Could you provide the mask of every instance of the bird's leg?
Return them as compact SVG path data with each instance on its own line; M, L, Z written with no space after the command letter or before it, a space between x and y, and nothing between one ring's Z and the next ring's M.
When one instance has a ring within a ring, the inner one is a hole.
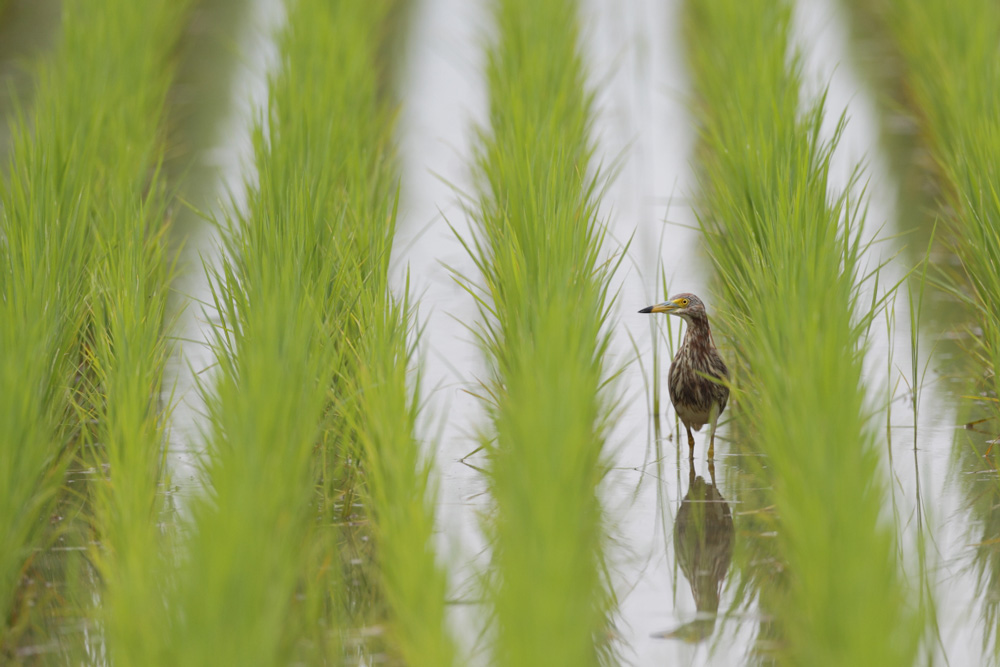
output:
M694 457L695 440L690 426L684 425L686 426L689 448L689 457L692 461Z
M714 459L714 440L718 418L718 411L713 408L711 412L710 427L710 442L708 452L708 458L710 462Z

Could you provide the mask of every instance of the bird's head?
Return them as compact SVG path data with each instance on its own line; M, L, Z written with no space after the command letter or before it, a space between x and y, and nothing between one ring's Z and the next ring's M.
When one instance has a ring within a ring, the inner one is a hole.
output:
M700 318L705 317L706 313L704 304L699 297L690 293L683 293L675 296L665 302L642 309L638 313L657 313L662 312L679 316L688 321L692 318Z

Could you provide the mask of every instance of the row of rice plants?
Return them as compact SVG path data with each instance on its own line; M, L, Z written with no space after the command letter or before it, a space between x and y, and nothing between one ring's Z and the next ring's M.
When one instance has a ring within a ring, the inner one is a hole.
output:
M917 120L920 139L932 155L941 192L946 244L961 262L961 273L951 271L944 276L945 285L968 305L972 317L981 330L968 338L972 341L974 394L986 386L993 395L989 411L996 417L1000 390L1000 303L1000 183L1000 117L996 114L1000 99L1000 5L983 0L954 4L938 1L885 0L866 10L872 14L897 55L906 92L903 101ZM974 565L979 578L984 626L984 648L992 644L994 654L1000 650L1000 619L996 592L1000 583L1000 552L995 541L996 507L988 501L998 495L996 450L964 435L956 435L957 460L963 463L963 472L971 469L994 472L992 481L964 473L961 478L966 483L975 544ZM986 421L989 431L996 431L995 420Z
M478 228L468 244L481 276L466 283L480 303L483 320L476 330L489 359L493 374L483 388L492 421L482 437L489 455L488 486L495 506L486 528L492 540L493 569L485 586L495 621L494 660L501 665L595 664L608 656L611 595L602 568L605 527L597 490L608 469L603 438L614 397L606 385L606 366L609 272L601 251L605 234L595 215L600 177L593 159L592 101L580 55L577 3L570 0L502 0L494 5L495 40L487 52L486 77L490 98L488 127L482 129L477 150L478 192L470 209Z
M779 530L778 552L784 566L777 603L768 606L778 627L780 659L795 664L912 664L920 644L920 616L913 608L897 565L891 528L885 524L886 484L880 471L874 424L861 379L864 332L874 312L870 304L859 303L859 213L846 194L831 196L827 180L835 142L822 141L823 100L803 106L801 65L789 41L790 4L781 0L727 0L713 3L689 2L686 14L687 48L694 76L703 141L699 161L703 190L700 210L709 252L718 276L723 323L738 359L736 403L745 426L738 433L767 456L763 475L771 482Z
M379 598L385 602L389 639L387 650L414 664L449 664L452 648L444 629L444 576L435 563L429 539L433 523L427 467L412 436L416 408L407 375L411 364L409 309L388 293L387 272L395 221L396 173L392 150L393 108L385 93L383 30L394 3L304 0L288 4L287 24L279 38L280 70L269 80L268 107L254 130L256 176L247 183L248 202L225 222L226 261L213 276L213 295L221 320L215 345L219 364L215 379L204 386L210 416L206 463L207 494L193 502L185 555L166 599L171 621L150 648L148 664L276 664L297 655L314 659L346 650L349 599L338 547L342 525L355 521L354 494L365 498L374 539Z
M1000 163L1000 122L996 110L1000 101L1000 54L995 47L1000 39L1000 6L985 0L963 3L959 6L937 1L887 0L877 5L879 15L901 58L908 103L917 117L921 136L932 153L943 185L949 228L948 241L962 263L964 275L956 282L954 292L964 296L982 328L979 350L994 392L1000 393L1000 379L995 372L1000 366L1000 273L996 267L1000 256Z
M150 566L162 555L158 525L162 503L163 421L167 407L160 401L164 367L169 352L164 325L171 259L166 256L164 226L166 200L158 174L163 152L161 122L164 100L173 75L172 58L191 3L162 0L141 5L119 1L105 3L101 12L80 8L80 17L101 14L98 25L86 19L73 26L73 37L80 49L94 50L94 42L105 44L101 57L108 65L91 69L92 86L114 86L113 94L103 91L102 102L107 105L98 122L117 130L118 156L112 164L115 179L99 179L107 191L91 186L112 205L100 219L98 255L94 257L91 311L94 320L91 363L98 396L91 400L97 425L94 439L100 447L96 463L107 462L109 474L98 477L93 498L99 544L92 555L105 587L100 608L109 653L122 664L134 664L141 653L142 631L154 626L160 609L148 606L160 592L155 578L149 576ZM157 29L147 30L150 21Z
M79 443L92 440L97 446L84 454L86 462L108 471L95 482L94 527L100 542L92 554L104 581L107 628L112 640L143 611L129 595L132 586L144 584L143 564L155 551L155 500L162 452L160 386L167 349L163 325L169 264L163 252L164 198L157 172L162 153L160 116L171 73L169 62L188 4L162 1L145 4L108 0L98 12L84 2L66 2L58 48L38 70L32 112L15 116L8 176L0 191L2 207L3 296L0 315L3 397L0 531L8 547L0 559L0 598L8 630L19 621L16 591L23 568L48 532L45 519L64 480L65 468Z
M396 225L398 172L393 141L396 111L391 92L392 59L401 55L399 44L410 6L403 0L382 0L362 6L348 0L339 0L332 11L318 0L298 10L326 17L325 31L309 31L293 36L310 55L309 69L318 74L330 56L330 39L340 43L333 60L342 65L313 78L312 84L325 88L329 103L325 113L341 120L330 124L330 144L348 147L349 152L330 166L339 197L332 239L338 245L328 258L350 277L345 290L337 298L342 320L338 345L344 358L332 391L332 417L326 454L320 459L327 517L334 521L352 518L350 479L357 476L366 519L373 542L375 616L367 621L387 627L383 651L407 664L445 666L454 663L454 645L445 627L446 576L433 551L435 489L430 477L433 461L429 452L422 452L415 436L419 377L415 352L417 332L408 294L397 296L390 291L388 271ZM284 122L299 127L302 111L313 102L307 96L295 97ZM287 80L289 100L311 82ZM304 128L295 140L305 147L314 139Z

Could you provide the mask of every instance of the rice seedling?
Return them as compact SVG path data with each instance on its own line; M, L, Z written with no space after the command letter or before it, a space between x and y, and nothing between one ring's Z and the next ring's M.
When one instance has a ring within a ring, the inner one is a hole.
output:
M963 275L952 289L969 303L982 327L980 353L992 379L994 392L1000 386L995 372L1000 362L1000 275L995 266L1000 253L1000 194L996 156L1000 145L1000 124L995 111L1000 100L1000 57L995 48L1000 35L1000 9L994 3L979 1L955 7L943 2L915 2L896 0L879 4L884 22L902 59L903 75L922 136L932 153L944 186L948 227L946 239L962 262Z
M4 621L1 643L4 653L12 648L30 610L29 602L18 595L20 581L36 550L52 538L47 521L63 479L78 434L73 432L69 396L80 346L79 330L85 318L82 299L85 281L85 227L79 199L60 187L51 167L36 150L26 130L15 134L14 152L25 180L15 179L0 186L3 264L2 280L3 298L0 307L0 343L6 351L0 364L0 390L5 398L0 412L0 530L6 547L0 558L0 606ZM26 189L30 178L33 187L50 186L52 196L35 203ZM42 222L52 221L47 230Z
M884 1L869 2L862 0L840 0L839 4L848 10L845 17L850 29L851 43L850 56L855 65L853 70L861 79L871 99L877 104L880 124L879 139L881 151L900 187L895 203L899 232L904 240L902 251L909 266L916 266L920 260L923 248L935 235L937 216L935 201L941 190L934 174L934 166L916 131L917 121L912 109L908 108L906 79L903 75L903 63L884 23Z
M91 190L95 207L93 233L97 239L90 284L93 339L85 361L90 366L94 383L87 403L96 423L94 465L107 464L108 475L99 477L94 487L95 530L101 541L92 556L104 585L100 615L110 656L123 664L142 664L149 636L156 633L164 617L158 563L164 552L159 533L161 477L164 452L163 421L167 407L161 399L164 368L169 352L165 322L171 261L165 247L166 200L158 169L163 153L161 119L166 95L172 80L171 60L191 3L166 0L152 3L106 2L99 13L79 8L64 29L64 38L78 54L94 53L95 62L87 67L92 79L83 77L75 83L103 90L102 107L93 108L94 122L102 124L101 143L109 157Z
M62 483L70 443L78 439L71 428L69 394L80 347L79 329L85 317L82 298L85 287L87 254L85 208L89 199L76 172L62 176L59 161L52 160L35 137L26 117L15 119L8 178L0 186L3 270L0 274L3 297L0 301L0 344L6 352L0 362L0 389L6 398L0 408L0 504L0 532L7 547L0 557L0 606L4 620L4 649L9 648L8 630L17 626L26 608L19 604L16 595L21 572L46 533L45 518ZM68 122L51 107L46 109L41 94L37 117L51 119L54 131L63 125L66 139L73 138ZM56 77L51 70L44 70L40 90L55 89ZM35 199L32 193L36 190L49 195Z
M218 376L206 389L210 420L206 477L211 493L194 503L187 556L171 598L172 624L163 662L183 664L274 664L295 655L316 657L354 649L358 638L348 633L349 607L378 606L360 622L382 622L389 627L384 649L411 664L446 665L452 661L452 647L444 628L444 579L431 550L432 513L428 467L412 434L417 405L407 376L412 364L410 308L389 295L387 275L395 217L396 175L392 152L393 110L382 86L384 67L381 35L393 3L289 2L287 25L279 39L280 67L269 83L268 108L254 132L256 183L249 183L247 208L225 222L227 260L213 278L213 291L222 322L217 331ZM353 598L341 574L339 544L359 521L354 498L363 499L374 543L375 570L378 605Z
M328 506L342 516L341 499L329 496L330 482L338 479L338 468L353 459L361 463L362 495L375 544L374 564L378 596L385 608L374 621L388 625L386 651L413 665L446 665L454 663L454 646L444 626L446 579L432 548L434 517L430 457L422 455L415 437L418 383L412 376L415 364L413 316L407 297L395 298L389 291L388 271L396 218L396 163L391 141L394 129L392 101L387 87L392 49L407 2L388 0L361 9L343 1L328 17L327 34L317 34L309 41L317 55L330 39L344 41L352 31L360 36L342 56L348 72L331 73L325 82L333 107L327 111L348 121L335 125L332 140L351 147L359 162L344 161L339 179L347 196L339 208L340 227L333 238L351 253L340 263L353 278L339 298L345 300L343 338L338 342L347 358L337 375L332 398L334 417L329 436L331 453L322 459Z
M789 4L775 0L687 4L688 54L693 71L703 135L700 163L703 190L702 221L723 301L722 323L737 355L736 401L745 424L741 432L766 454L765 478L771 482L779 530L777 550L785 567L776 605L771 606L782 642L778 659L796 664L910 664L916 656L921 638L919 616L913 609L897 567L892 532L882 519L887 496L861 379L863 335L878 308L859 302L859 210L845 194L831 197L828 186L830 155L836 143L820 140L823 102L802 110L801 66L789 45Z
M595 664L608 657L611 597L602 570L604 524L597 489L606 472L603 435L614 398L605 383L606 370L609 267L601 259L603 231L595 216L599 178L593 165L592 102L581 61L576 3L569 0L502 0L493 7L497 38L487 53L486 77L490 96L489 126L481 131L476 164L480 191L471 209L479 227L468 245L482 277L464 282L480 303L483 319L477 331L492 367L492 379L486 385L491 423L482 440L489 454L488 486L496 508L486 527L492 537L494 570L486 584L495 619L494 659L501 665Z
M138 8L133 3L109 2L99 13L72 2L66 4L61 40L55 53L38 70L32 113L18 115L13 125L9 180L3 187L3 298L4 395L18 398L4 403L5 460L0 496L8 506L1 531L11 546L3 558L0 592L6 619L19 616L11 598L29 549L40 546L47 527L44 518L61 486L73 444L94 437L101 447L95 462L108 464L109 477L99 480L93 521L102 543L93 553L107 588L106 608L110 627L135 620L118 584L141 577L142 563L150 553L147 538L154 529L160 441L158 436L160 378L165 351L162 327L168 266L159 245L163 213L161 186L157 183L159 112L170 76L167 64L186 4L173 2ZM157 20L157 31L144 30L151 16Z

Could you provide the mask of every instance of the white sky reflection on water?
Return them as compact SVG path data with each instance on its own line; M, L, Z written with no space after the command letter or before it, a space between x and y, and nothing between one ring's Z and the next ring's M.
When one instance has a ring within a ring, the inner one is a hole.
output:
M489 556L479 526L479 511L486 506L485 486L480 472L458 461L477 447L474 433L485 417L480 400L471 395L477 379L486 377L483 356L468 328L478 322L479 314L473 299L453 278L451 268L474 279L478 276L473 261L448 225L467 237L469 225L455 189L470 191L474 124L486 122L487 102L483 72L483 39L489 22L485 3L462 0L426 0L416 3L408 53L400 76L402 105L398 132L402 175L400 212L393 254L392 282L396 292L402 292L407 268L410 273L410 289L423 330L420 344L422 401L424 406L419 427L422 440L436 451L436 481L438 485L438 551L449 574L452 600L462 601L450 607L449 621L467 660L480 661L482 656L472 656L484 620L470 600L479 600L474 574L487 566ZM482 457L471 457L470 462L482 466Z

